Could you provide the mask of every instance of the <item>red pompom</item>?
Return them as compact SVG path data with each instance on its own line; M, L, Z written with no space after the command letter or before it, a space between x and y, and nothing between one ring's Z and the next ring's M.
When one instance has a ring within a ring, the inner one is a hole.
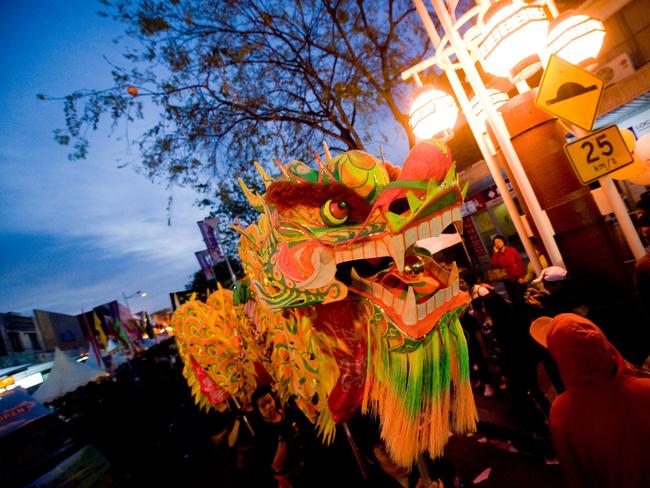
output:
M443 180L447 173L453 162L451 153L448 147L443 142L436 140L432 140L419 143L409 152L403 166L400 178L402 180L424 180L432 178L439 182Z

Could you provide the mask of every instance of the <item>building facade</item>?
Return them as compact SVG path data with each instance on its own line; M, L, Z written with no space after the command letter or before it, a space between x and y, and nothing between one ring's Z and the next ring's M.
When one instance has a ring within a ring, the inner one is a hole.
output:
M48 351L53 351L55 347L65 350L84 348L86 344L86 339L84 335L78 319L76 316L59 313L40 310L34 310L34 318L43 339L44 348Z
M40 352L44 350L43 341L38 329L32 317L28 317L12 312L7 313L0 313L0 356L5 356L16 353L31 352Z

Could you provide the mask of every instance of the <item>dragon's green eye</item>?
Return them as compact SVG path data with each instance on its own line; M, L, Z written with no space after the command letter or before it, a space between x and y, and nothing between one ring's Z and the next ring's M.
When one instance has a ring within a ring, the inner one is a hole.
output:
M322 220L325 225L334 227L342 225L347 222L349 210L345 201L334 201L330 199L321 207L320 214Z

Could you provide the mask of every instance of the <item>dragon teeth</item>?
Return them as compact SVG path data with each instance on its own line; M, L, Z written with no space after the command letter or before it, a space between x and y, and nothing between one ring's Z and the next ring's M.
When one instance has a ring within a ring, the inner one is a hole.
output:
M364 248L363 244L352 245L352 258L355 260L364 259Z
M426 302L421 304L417 305L417 315L418 321L422 320L426 317L427 313L427 306Z
M365 282L358 274L358 273L354 267L352 267L351 270L351 277L354 281L358 281Z
M397 297L394 297L392 308L399 315L401 315L404 309L405 303L405 301Z
M444 230L452 221L452 214L450 210L446 211L442 214L442 229Z
M393 304L394 297L392 293L388 290L384 288L382 293L382 297L381 297L384 303L388 306L392 306Z
M404 251L419 240L438 237L447 226L453 222L457 225L457 229L462 235L462 218L460 208L457 207L446 211L427 220L404 230L403 234L387 236L379 240L371 240L364 243L354 244L334 252L335 262L340 263L360 259L370 259L388 256L392 257L401 273L404 268Z
M444 289L444 300L447 301L451 300L452 296L452 288L451 286Z
M452 282L457 282L459 278L459 273L458 268L455 261L451 264L451 268L450 272L448 276L447 283Z
M380 284L375 282L371 282L371 287L373 296L380 297L382 294L383 288Z
M406 299L401 299L395 296L387 289L382 286L378 283L372 282L360 277L353 267L351 270L351 276L356 286L359 290L382 300L385 306L392 308L396 314L400 316L404 325L411 326L424 319L433 313L447 302L451 301L460 292L459 283L456 279L449 287L438 290L436 294L423 303L417 304L414 288L410 286L408 288ZM459 274L454 262L450 275L453 276Z
M335 260L337 264L353 260L353 256L351 247L346 247L345 249L339 250L335 252Z
M430 226L428 221L427 221L420 223L417 228L417 232L419 237L419 239L425 239L429 237L430 237Z
M445 294L443 290L437 292L433 298L435 298L435 308L439 308L444 303L445 299Z
M430 237L438 237L442 232L443 228L442 224L442 220L440 216L436 216L430 221L430 225L431 233Z
M402 315L402 319L405 325L414 325L417 321L417 317L418 313L415 295L413 288L409 285L404 310Z
M365 243L364 243L363 247L364 257L367 259L371 259L377 257L377 254L375 245L374 241L369 241Z
M376 242L375 240L376 246L376 253L377 251L376 257L382 257L387 256L390 254L388 248L386 244L383 240L377 240Z
M387 236L384 240L388 248L388 250L396 265L399 271L404 272L405 249L405 243L402 235L397 235L393 236Z
M356 268L351 268L351 277L356 286L363 292L371 294L373 290L372 289L370 284L364 279L359 276L355 269Z
M419 235L418 229L415 227L410 227L404 232L405 244L405 248L408 248L418 240L422 238Z

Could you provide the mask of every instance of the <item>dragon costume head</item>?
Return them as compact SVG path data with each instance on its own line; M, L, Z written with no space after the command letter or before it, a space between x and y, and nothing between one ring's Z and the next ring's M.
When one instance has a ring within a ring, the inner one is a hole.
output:
M460 207L465 193L460 186L448 147L436 140L417 144L399 169L363 151L349 151L323 161L317 156L317 169L298 161L279 166L281 174L274 180L259 167L266 187L265 194L256 194L241 185L249 201L261 214L257 222L247 228L235 227L241 234L239 249L250 293L240 307L257 339L241 345L259 344L256 357L271 374L282 397L293 396L306 415L317 424L326 439L332 438L334 423L345 421L361 407L379 417L382 435L394 460L408 467L426 449L435 457L442 452L450 430L464 432L474 428L476 416L469 380L467 349L458 319L470 299L460 288L456 263L438 263L425 247L462 223ZM236 381L217 383L234 396L233 385L250 377L251 366L246 374L238 372ZM178 330L196 315L188 304L187 310L179 309ZM240 341L252 333L237 333ZM187 335L177 335L181 347Z

